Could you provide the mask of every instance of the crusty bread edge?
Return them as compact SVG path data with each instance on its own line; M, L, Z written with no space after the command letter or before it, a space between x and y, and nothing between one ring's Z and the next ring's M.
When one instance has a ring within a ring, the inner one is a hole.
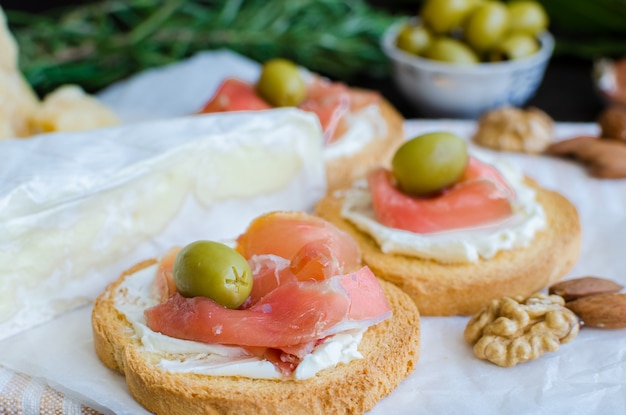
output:
M539 232L528 247L499 252L495 257L475 263L457 264L447 264L402 255L384 254L373 239L341 216L342 192L328 195L317 204L316 213L352 235L357 241L363 253L363 260L378 276L399 286L413 298L423 316L472 315L492 300L515 295L527 296L561 279L573 268L580 254L581 244L581 229L577 210L567 199L558 193L541 187L528 178L526 182L537 191L537 199L546 212L547 227Z
M283 381L198 375L166 372L155 366L160 358L143 350L129 322L114 306L114 293L127 276L153 264L155 259L140 263L125 272L96 299L92 313L92 322L95 352L104 365L125 375L129 390L134 398L148 410L157 414L279 414L359 414L370 410L414 370L419 358L420 346L420 316L414 302L403 292L393 285L381 280L381 284L394 313L391 318L368 329L359 347L364 358L324 370L314 377L303 381Z
M328 192L347 187L351 185L355 180L365 177L368 171L375 167L381 166L388 166L396 150L405 141L404 132L404 118L386 99L382 98L379 103L381 115L385 121L386 125L386 136L377 138L369 142L357 153L351 156L340 157L326 161L326 172Z
M123 354L124 350L119 344L122 338L124 343L132 344L132 340L126 337L132 336L133 330L126 317L115 308L112 294L128 275L131 275L156 263L157 259L150 259L138 263L122 273L120 277L108 285L104 292L97 297L92 310L92 330L94 341L94 346L96 354L102 363L110 369L123 373L125 372L125 362Z

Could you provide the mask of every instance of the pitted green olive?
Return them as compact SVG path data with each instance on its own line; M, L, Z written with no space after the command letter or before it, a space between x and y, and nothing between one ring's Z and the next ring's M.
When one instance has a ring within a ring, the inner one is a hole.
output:
M403 144L396 152L392 160L392 170L399 188L405 193L418 196L427 195L437 192L455 183L462 175L466 168L468 160L467 150L465 141L452 133L444 132L432 132L412 138Z
M257 93L270 104L277 107L292 106L297 106L306 98L307 90L304 80L297 65L287 59L277 58L265 62L262 68L261 73L256 85Z
M173 278L177 289L180 294L186 297L202 296L207 297L228 308L235 309L242 305L251 293L253 282L252 272L249 263L243 256L233 249L222 243L202 240L191 243L183 248L178 254L173 264Z

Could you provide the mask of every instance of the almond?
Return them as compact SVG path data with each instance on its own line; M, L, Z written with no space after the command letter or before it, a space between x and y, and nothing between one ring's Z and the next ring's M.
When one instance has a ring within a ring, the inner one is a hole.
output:
M609 293L607 294L600 294L583 297L573 301L568 302L564 305L577 315L582 321L584 326L591 327L609 329L626 328L626 293Z
M549 294L554 294L559 295L564 298L565 301L571 301L583 297L599 294L618 292L623 289L623 286L611 280L592 276L577 278L563 281L549 287Z
M611 106L600 113L597 122L601 129L601 135L603 138L619 140L626 142L626 110L619 106Z

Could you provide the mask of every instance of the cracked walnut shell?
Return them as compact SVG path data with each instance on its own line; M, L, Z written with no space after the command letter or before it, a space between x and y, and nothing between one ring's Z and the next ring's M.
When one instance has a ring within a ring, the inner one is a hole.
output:
M551 117L544 112L536 108L522 109L514 107L506 106L488 112L481 116L478 122L478 127L473 136L473 140L476 144L496 150L537 154L543 152L554 139L554 123Z
M499 300L494 300L470 319L464 331L465 340L473 346L474 354L479 358L488 360L499 366L508 367L538 358L547 352L557 350L560 345L568 342L576 336L579 330L579 322L577 316L564 306L565 302L561 296L536 293L526 299L506 297Z

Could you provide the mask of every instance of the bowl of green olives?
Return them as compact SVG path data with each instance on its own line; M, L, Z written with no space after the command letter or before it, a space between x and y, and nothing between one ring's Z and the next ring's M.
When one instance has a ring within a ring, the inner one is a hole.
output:
M534 0L514 0L507 2L495 0L425 0L417 17L397 22L386 31L381 40L381 47L392 63L394 82L400 91L422 116L436 118L477 118L485 112L506 105L521 107L535 94L542 80L554 47L554 38L548 31L548 16L540 3Z

